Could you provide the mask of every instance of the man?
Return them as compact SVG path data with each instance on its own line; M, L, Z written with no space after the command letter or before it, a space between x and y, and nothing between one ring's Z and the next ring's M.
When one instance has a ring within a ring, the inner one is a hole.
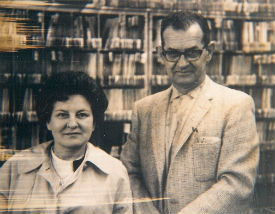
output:
M132 130L122 151L121 158L128 170L135 202L134 207L135 213L145 214L160 213L196 214L209 213L242 213L248 206L254 187L259 156L259 147L255 124L254 105L252 98L246 94L214 83L206 74L206 65L211 59L214 47L213 42L209 42L209 29L206 21L199 15L178 12L170 15L163 20L161 28L162 48L162 54L168 74L172 81L172 85L169 89L142 99L135 104L132 121Z

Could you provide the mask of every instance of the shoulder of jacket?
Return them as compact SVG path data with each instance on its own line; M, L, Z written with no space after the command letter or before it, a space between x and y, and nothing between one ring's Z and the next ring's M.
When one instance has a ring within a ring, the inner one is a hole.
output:
M247 100L252 100L252 97L246 93L242 91L230 88L226 86L213 82L213 87L212 85L213 92L215 95L215 96L228 101L229 102L235 101L235 102Z
M18 173L22 173L27 172L33 170L41 165L45 158L46 154L46 150L48 147L52 142L53 141L49 141L27 149L19 151L18 150L14 156L13 156L8 160L9 162L12 166L17 168L18 172Z
M157 103L164 98L168 97L169 93L171 89L169 88L163 91L158 92L154 94L149 95L135 102L136 106L141 107L149 106L152 107L152 105Z
M226 108L229 111L236 108L246 110L250 109L255 112L255 104L253 98L249 95L242 91L236 90L237 89L232 89L226 86L221 85L216 83L213 83L211 87L210 95L213 99L214 103L215 103L221 107L218 108L223 108L226 112Z

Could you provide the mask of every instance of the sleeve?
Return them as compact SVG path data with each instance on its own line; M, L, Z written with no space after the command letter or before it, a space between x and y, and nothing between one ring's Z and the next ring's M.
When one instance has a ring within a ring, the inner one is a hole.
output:
M0 169L0 211L1 213L7 211L8 200L9 196L11 179L12 178L11 167L11 161L7 160L4 164Z
M133 110L132 121L132 129L124 146L121 155L121 159L127 169L129 176L133 195L134 205L134 214L144 214L146 213L151 214L159 214L159 212L154 205L148 192L142 180L141 170L140 166L139 147L139 138L138 136L140 132L140 122L138 116L137 104L136 103Z
M133 212L132 193L131 191L129 178L126 170L123 165L123 171L122 176L119 181L118 186L116 193L116 200L113 211L113 214L132 214Z
M217 172L217 181L214 185L183 208L178 214L201 214L234 213L240 213L240 211L248 208L249 199L252 195L256 179L259 156L259 143L256 130L255 117L255 112L254 103L251 97L247 96L232 107L228 113L226 120L222 138L222 144Z

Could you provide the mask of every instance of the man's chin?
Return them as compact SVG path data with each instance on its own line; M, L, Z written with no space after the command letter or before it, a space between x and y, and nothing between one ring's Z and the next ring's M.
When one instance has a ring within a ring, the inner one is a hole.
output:
M188 88L192 87L191 88L195 86L196 85L196 81L192 78L177 78L173 81L173 85L177 88L177 87L182 88Z

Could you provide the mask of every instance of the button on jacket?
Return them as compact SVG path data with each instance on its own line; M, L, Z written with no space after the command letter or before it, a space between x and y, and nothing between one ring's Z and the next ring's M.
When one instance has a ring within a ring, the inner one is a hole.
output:
M84 160L69 181L63 182L54 170L50 155L50 149L53 142L47 142L27 150L20 152L7 161L0 169L0 192L8 201L8 209L9 213L45 213L50 214L54 213L101 214L117 213L122 214L131 214L132 210L131 191L127 171L120 161L112 157L90 143L88 144Z

